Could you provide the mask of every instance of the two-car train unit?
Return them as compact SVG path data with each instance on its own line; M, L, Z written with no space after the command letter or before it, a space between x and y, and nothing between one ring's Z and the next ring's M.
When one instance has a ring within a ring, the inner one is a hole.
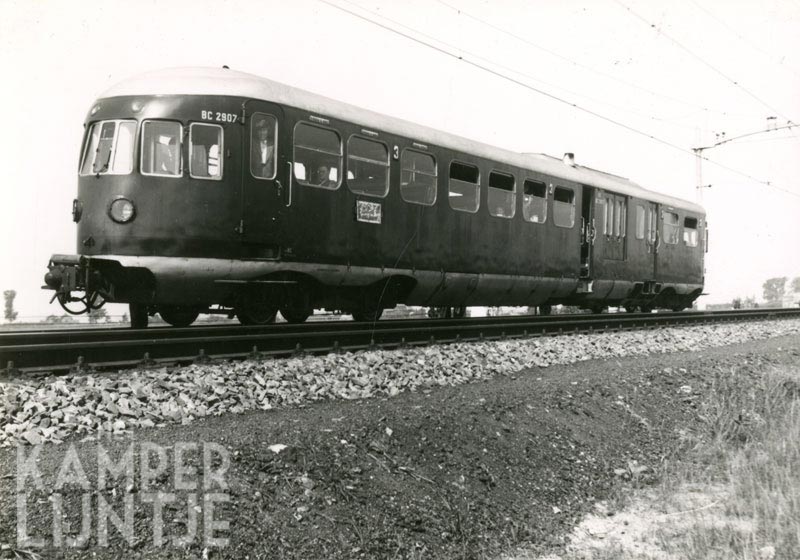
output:
M302 322L318 308L341 310L359 320L374 319L397 303L448 308L458 315L468 306L538 306L545 313L556 303L599 311L610 304L632 309L686 308L701 294L704 280L705 212L696 204L649 191L624 178L577 165L570 153L563 160L540 154L515 153L358 108L262 78L226 69L165 69L116 84L94 103L87 117L79 164L78 193L72 211L77 227L77 255L52 255L45 283L70 312L86 312L107 302L129 303L132 326L142 328L155 313L174 326L189 326L201 312L235 314L243 324L271 323L279 310L289 322Z

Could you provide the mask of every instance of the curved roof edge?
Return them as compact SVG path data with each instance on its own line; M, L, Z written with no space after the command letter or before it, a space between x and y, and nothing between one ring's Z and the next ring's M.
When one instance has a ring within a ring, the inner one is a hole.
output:
M149 72L121 81L104 92L100 98L136 95L225 95L261 99L306 110L317 115L328 116L399 135L427 144L437 145L464 152L591 186L614 191L627 195L646 198L665 205L683 208L705 215L704 209L695 203L647 189L625 178L578 165L572 166L564 164L560 159L542 154L523 154L503 149L400 119L388 116L254 75L223 68L192 67L166 69Z

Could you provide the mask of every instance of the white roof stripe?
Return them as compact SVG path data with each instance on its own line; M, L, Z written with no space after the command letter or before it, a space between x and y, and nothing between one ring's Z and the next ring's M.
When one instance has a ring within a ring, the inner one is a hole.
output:
M135 95L212 95L235 96L265 100L306 110L315 114L332 117L370 128L382 130L427 144L436 145L527 169L631 196L645 198L662 204L686 209L704 215L704 209L695 203L648 190L629 180L577 165L569 167L559 159L542 154L522 154L502 149L448 133L381 114L250 74L219 68L172 68L145 73L120 82L102 94L101 98Z

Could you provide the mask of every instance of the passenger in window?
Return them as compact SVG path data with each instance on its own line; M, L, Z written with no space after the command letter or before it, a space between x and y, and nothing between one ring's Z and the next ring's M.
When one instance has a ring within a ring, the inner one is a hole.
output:
M274 147L275 143L272 134L272 128L268 120L264 118L260 118L253 124L253 135L251 141L251 168L253 175L263 178L268 178L273 176L274 172Z
M322 187L329 188L336 186L336 182L330 179L330 169L325 165L320 165L317 169L312 184Z

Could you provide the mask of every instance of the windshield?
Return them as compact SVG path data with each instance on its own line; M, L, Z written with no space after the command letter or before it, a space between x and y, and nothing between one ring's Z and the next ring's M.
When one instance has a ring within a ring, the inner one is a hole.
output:
M102 174L129 174L132 170L134 142L136 131L136 121L128 121L114 120L93 123L87 135L80 172L81 175Z

